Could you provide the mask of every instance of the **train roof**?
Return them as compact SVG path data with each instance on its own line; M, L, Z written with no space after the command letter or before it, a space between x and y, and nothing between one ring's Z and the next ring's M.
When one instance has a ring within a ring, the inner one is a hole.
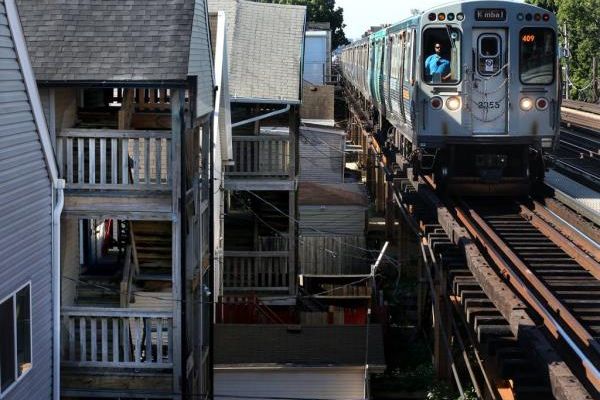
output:
M348 46L358 45L368 40L375 40L380 39L386 36L388 32L394 32L409 27L418 25L423 15L427 14L434 11L447 8L451 6L458 5L464 6L466 5L471 6L479 4L487 8L494 7L516 7L540 11L553 14L547 10L540 7L515 0L498 0L494 1L484 0L468 0L466 1L455 1L444 3L426 10L417 15L409 17L398 22L394 23L371 34L367 37L356 41Z

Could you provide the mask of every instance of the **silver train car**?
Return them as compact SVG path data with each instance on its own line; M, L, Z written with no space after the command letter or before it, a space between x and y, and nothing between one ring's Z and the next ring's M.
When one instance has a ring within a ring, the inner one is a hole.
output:
M412 164L414 171L431 172L437 184L449 191L500 194L515 194L529 192L532 184L544 178L544 150L552 148L557 139L560 115L560 73L558 53L556 16L544 9L523 3L500 1L466 1L440 6L382 29L344 48L340 57L341 71L353 94L369 106L377 132L375 136L385 150Z

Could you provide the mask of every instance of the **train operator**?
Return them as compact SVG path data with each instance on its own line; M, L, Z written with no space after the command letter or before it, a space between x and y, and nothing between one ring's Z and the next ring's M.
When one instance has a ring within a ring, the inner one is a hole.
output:
M450 69L450 62L441 56L442 47L440 43L434 43L434 49L435 53L428 56L425 62L426 79L431 82L442 80L446 80L450 78L451 74Z

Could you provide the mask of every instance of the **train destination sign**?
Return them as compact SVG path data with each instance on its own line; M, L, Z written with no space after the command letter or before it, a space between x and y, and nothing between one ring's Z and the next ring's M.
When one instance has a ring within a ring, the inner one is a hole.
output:
M498 8L481 8L475 10L475 19L478 21L506 21L506 10Z

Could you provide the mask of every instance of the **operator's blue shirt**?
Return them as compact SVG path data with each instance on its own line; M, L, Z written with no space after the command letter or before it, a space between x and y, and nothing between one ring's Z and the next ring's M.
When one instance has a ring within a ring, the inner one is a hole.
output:
M427 78L430 79L432 78L434 74L439 73L442 77L450 72L450 62L437 54L433 54L428 56L425 62L425 67Z

